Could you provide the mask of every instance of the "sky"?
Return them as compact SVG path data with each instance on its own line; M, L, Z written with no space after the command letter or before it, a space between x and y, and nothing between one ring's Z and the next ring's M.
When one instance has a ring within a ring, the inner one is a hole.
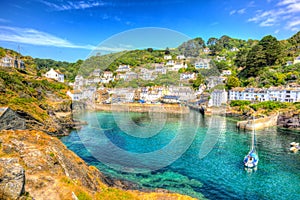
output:
M150 46L154 41L161 41L161 46L155 44L155 48L175 47L185 38L201 37L206 41L211 37L219 37L227 35L233 38L246 39L260 39L267 35L273 35L279 40L289 38L300 30L300 0L256 0L250 1L240 0L156 0L37 0L1 0L0 5L0 46L18 51L22 54L40 58L47 58L64 61L74 62L80 59L85 59L96 49L111 52L142 47L137 41L143 42L148 41L146 45ZM165 31L170 32L173 39L177 37L177 44L173 41L166 44L162 42L169 38ZM154 32L148 30L154 27ZM161 33L156 32L160 27ZM145 30L140 32L131 30Z

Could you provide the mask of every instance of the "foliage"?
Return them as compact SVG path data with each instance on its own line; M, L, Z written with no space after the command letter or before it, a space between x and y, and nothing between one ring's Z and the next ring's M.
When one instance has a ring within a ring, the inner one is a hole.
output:
M255 104L251 104L250 107L254 109L256 111L260 110L261 109L270 110L268 111L273 110L281 108L287 108L289 104L289 103L284 102L272 101L267 101L263 102L260 102Z
M242 100L233 100L230 102L230 106L234 107L235 106L246 106L251 104L251 102L250 101Z
M204 40L200 37L193 39L186 42L185 42L178 47L179 52L187 57L195 57L199 56L200 53L205 46L205 44Z
M239 87L241 84L240 79L239 81L238 77L234 76L229 76L226 83L226 87L229 89L230 89L234 87Z
M198 89L200 85L205 83L205 79L202 74L199 73L197 76L196 80L193 81L192 87L196 90Z

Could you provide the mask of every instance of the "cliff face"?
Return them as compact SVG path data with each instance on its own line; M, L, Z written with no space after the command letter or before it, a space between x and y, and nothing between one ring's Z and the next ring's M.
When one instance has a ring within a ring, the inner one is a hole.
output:
M0 131L0 199L34 198L35 199L52 199L56 200L63 199L148 199L191 199L193 198L177 194L160 192L144 193L146 192L123 190L130 188L138 188L138 186L127 182L114 180L105 176L94 167L87 166L84 161L68 149L56 138L39 131L20 130Z

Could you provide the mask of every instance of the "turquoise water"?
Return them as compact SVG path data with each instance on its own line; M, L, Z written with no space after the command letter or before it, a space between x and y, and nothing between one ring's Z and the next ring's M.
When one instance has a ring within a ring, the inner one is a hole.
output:
M89 122L89 125L85 126L79 131L74 131L68 136L61 138L65 145L81 157L88 163L95 166L104 173L117 178L133 181L143 188L164 188L176 192L189 195L197 198L218 199L300 199L300 153L289 153L289 143L293 141L300 142L300 133L276 128L276 127L257 132L257 145L260 161L256 171L248 171L244 169L242 162L250 147L251 132L238 131L235 127L235 122L222 117L204 117L197 113L193 112L187 115L154 114L128 113L116 113L100 112L98 113L87 113L77 117Z

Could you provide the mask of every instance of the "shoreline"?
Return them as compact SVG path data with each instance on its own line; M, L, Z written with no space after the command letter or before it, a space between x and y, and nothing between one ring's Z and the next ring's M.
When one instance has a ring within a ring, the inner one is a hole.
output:
M155 112L164 113L183 114L187 114L191 111L190 110L187 106L185 106L178 104L144 104L134 103L131 103L127 104L98 104L94 106L95 107L90 110L97 111L111 111L120 112L124 111L135 112L142 112L140 113L147 112Z

